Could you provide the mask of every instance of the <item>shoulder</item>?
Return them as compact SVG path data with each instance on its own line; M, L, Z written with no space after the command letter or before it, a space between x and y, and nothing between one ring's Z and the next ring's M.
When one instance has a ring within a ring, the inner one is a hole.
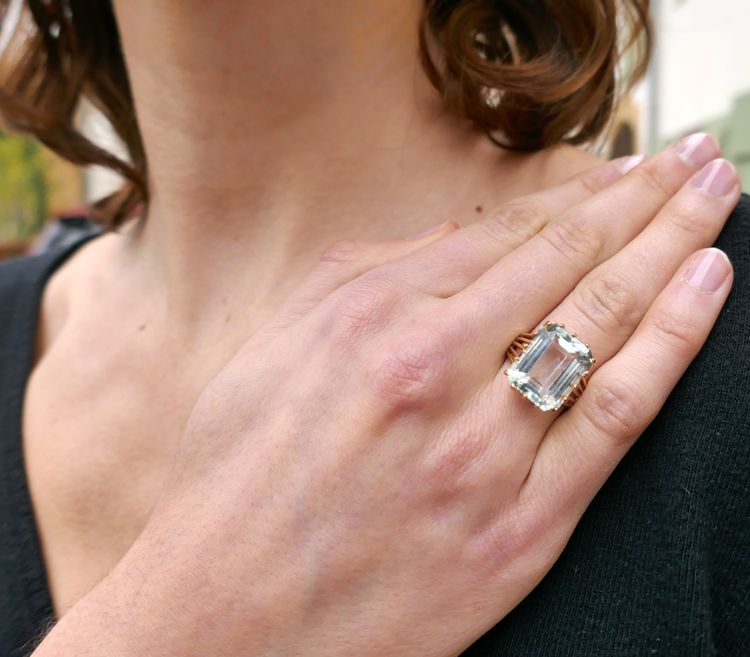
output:
M0 337L4 341L8 332L12 330L19 322L32 312L35 301L39 296L44 283L45 275L53 261L54 255L49 253L40 255L20 257L0 262Z
M716 246L726 251L732 261L739 269L740 276L750 267L750 195L743 193L725 226L716 242ZM747 286L748 282L746 277L738 282Z
M44 269L46 263L49 258L49 254L44 255L22 256L13 258L8 260L0 261L0 298L6 299L13 296L20 286L32 284L39 276Z
M688 377L697 375L706 383L712 383L732 390L725 390L723 398L740 405L729 417L741 418L741 409L748 405L748 399L745 395L750 395L750 196L743 194L716 241L715 246L723 250L731 261L734 271L733 287L706 344L687 373ZM712 397L714 393L706 389L700 397Z
M61 287L57 281L67 279L68 266L62 266L69 260L78 260L71 257L79 248L99 233L89 233L85 235L78 235L75 239L58 241L41 253L23 256L0 262L0 340L7 341L9 337L19 332L33 331L38 320L42 299L52 298L51 305L52 309L59 307L63 295L54 291Z
M653 513L674 541L673 557L687 576L699 578L689 586L693 595L706 598L706 613L719 654L733 654L743 642L750 641L750 627L742 620L750 616L750 538L747 520L750 516L750 197L744 193L714 245L727 253L735 272L733 288L705 345L671 394L660 414L638 442L629 460L633 477L647 476L651 481L640 480L639 484L661 508Z
M100 234L100 229L85 217L76 215L59 219L49 224L36 241L35 253L6 260L0 260L0 293L6 297L15 296L24 287L33 287L44 283L46 278L84 243L91 238Z
M734 280L732 290L704 349L696 360L696 367L704 369L704 375L717 377L716 383L723 381L725 385L730 382L737 386L737 394L744 393L750 394L750 196L742 194L738 203L725 225L715 244L728 255L734 270ZM743 407L748 406L748 397L740 398L730 393L730 397Z
M734 282L730 294L706 343L676 387L654 425L685 445L686 452L697 457L694 470L706 469L704 475L723 485L711 492L718 504L721 497L741 483L747 496L745 500L750 511L750 375L750 197L744 193L714 244L728 255L734 270ZM730 476L730 472L741 461L744 470L738 480L721 482L717 479Z

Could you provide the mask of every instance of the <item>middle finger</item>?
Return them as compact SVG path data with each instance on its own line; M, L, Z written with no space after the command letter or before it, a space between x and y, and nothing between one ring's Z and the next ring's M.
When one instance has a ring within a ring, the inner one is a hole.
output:
M589 345L597 361L591 371L614 356L631 336L653 302L688 256L699 249L713 244L739 197L740 189L737 173L729 162L719 159L711 162L692 178L662 210L648 227L621 251L588 274L559 306L548 315L550 321L563 323ZM538 412L529 404L525 408L545 427L554 419L554 414ZM502 394L515 396L521 403L526 401L497 376L498 384L507 388Z
M665 204L697 170L719 154L718 144L710 135L699 133L674 144L645 162L605 190L571 209L529 241L508 255L467 287L450 298L447 313L457 315L465 325L468 317L482 345L499 353L494 364L499 366L504 359L497 345L507 345L519 334L538 324L547 313L562 301L588 272L617 253L647 226Z

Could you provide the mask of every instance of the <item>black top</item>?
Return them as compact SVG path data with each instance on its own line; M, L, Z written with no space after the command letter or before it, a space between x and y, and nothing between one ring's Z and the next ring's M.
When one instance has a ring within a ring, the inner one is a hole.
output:
M644 656L721 657L750 655L750 318L750 197L744 196L716 242L728 254L735 268L735 286L707 343L674 390L660 414L619 465L582 518L562 556L538 587L508 616L464 653L465 657L639 657ZM40 297L49 274L76 249L80 242L54 253L0 264L0 656L19 657L29 651L25 647L53 616L22 459L20 427L23 395L31 361Z

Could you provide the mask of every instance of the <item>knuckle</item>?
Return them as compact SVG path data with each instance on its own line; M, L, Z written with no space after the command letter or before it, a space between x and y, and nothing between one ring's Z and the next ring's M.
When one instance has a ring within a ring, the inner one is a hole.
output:
M547 213L539 204L530 199L526 199L506 204L490 215L482 224L489 236L498 241L515 245L525 242L538 233L547 224Z
M612 181L608 171L600 167L595 167L579 174L576 179L578 183L583 189L584 192L593 196L601 191Z
M640 315L640 304L633 288L624 277L614 272L609 272L601 275L593 275L580 287L580 291L574 296L574 303L577 309L586 319L600 330L606 333L637 323Z
M434 446L426 452L419 470L419 479L428 482L431 489L452 495L462 486L463 476L472 470L472 466L478 462L487 451L490 444L489 437L479 429L464 428L457 433L453 433L436 442Z
M673 191L665 175L665 171L657 157L652 160L646 162L639 167L637 167L631 172L638 180L641 185L646 187L660 197L672 197Z
M491 516L477 527L471 541L466 542L467 560L471 568L491 577L496 574L501 576L508 571L508 567L521 559L527 567L530 557L541 555L542 547L539 532L537 528L538 522L532 514L526 512L526 507L518 505L504 508L498 513Z
M565 257L581 260L585 263L593 263L599 260L604 247L604 238L600 231L588 225L587 218L582 215L565 217L548 225L545 229L540 232L539 236L546 240L556 251Z
M380 274L374 275L372 270L362 275L339 290L336 300L332 305L328 318L328 332L334 343L346 343L355 342L383 329L391 320L398 302L396 288L387 276Z
M681 231L690 235L704 235L709 234L716 228L718 223L713 215L703 209L698 207L693 203L676 205L668 210L668 219L670 223Z
M699 338L695 330L694 324L688 317L667 309L655 310L650 322L654 336L658 343L672 353L685 358L692 357L697 351L699 347Z
M357 241L349 239L341 239L330 244L320 255L320 261L343 264L349 263L357 260L361 255L362 250L361 246Z
M446 390L446 363L448 359L448 350L432 337L428 337L423 333L415 333L414 335L400 339L385 347L382 353L378 356L373 377L375 396L391 411L398 412L413 410L432 405L442 397Z
M637 435L642 427L644 418L644 411L648 406L635 391L632 386L618 380L601 381L585 390L589 401L583 405L586 418L596 431L605 436L617 444L628 442Z

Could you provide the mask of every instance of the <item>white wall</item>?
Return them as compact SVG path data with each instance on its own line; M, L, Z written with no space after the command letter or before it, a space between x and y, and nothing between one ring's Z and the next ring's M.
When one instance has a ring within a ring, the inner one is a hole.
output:
M661 10L656 17L659 54L656 60L659 67L658 120L658 132L661 137L670 137L689 130L706 121L722 116L728 112L735 97L741 93L750 91L750 0L661 0Z
M103 115L85 100L79 107L76 119L84 134L98 145L124 159L127 155L124 147ZM97 166L89 166L84 169L84 195L87 202L100 199L119 189L122 183L121 176L108 168Z

